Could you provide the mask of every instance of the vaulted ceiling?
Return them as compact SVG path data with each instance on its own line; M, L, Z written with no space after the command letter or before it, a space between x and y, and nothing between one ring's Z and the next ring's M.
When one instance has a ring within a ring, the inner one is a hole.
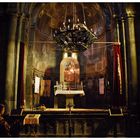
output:
M101 3L100 4L96 3L42 3L44 4L40 4L34 5L34 7L32 11L32 18L35 19L36 24L36 28L43 34L47 34L50 32L54 31L54 29L59 28L63 25L63 22L67 22L69 18L73 22L77 22L78 18L79 20L79 22L83 23L85 19L87 27L93 31L98 37L98 38L102 37L107 30L112 30L114 26L113 17L113 11L110 5Z

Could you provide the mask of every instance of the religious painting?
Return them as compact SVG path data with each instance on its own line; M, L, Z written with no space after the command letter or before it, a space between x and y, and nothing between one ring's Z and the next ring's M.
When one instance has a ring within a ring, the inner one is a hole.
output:
M79 64L77 60L71 57L67 57L69 58L65 58L61 61L60 68L60 81L63 82L74 83L78 83L80 79L80 71Z
M75 82L75 66L73 62L71 61L67 63L64 70L64 81L67 82Z

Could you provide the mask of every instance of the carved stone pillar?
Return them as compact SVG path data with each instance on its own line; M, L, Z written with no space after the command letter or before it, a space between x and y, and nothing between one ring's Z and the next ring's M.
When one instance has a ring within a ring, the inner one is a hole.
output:
M127 36L128 54L128 58L127 56L128 62L128 73L129 71L128 80L128 85L129 89L128 92L129 96L128 101L129 99L129 104L131 108L135 107L136 103L136 96L138 91L137 90L138 82L137 75L138 77L137 68L137 59L136 50L135 35L135 31L134 27L135 29L134 21L135 15L134 8L132 4L128 4L127 6L126 4L126 24L127 28L126 32Z
M23 18L22 14L19 14L18 17L17 21L17 25L16 40L16 48L15 53L16 51L15 60L16 58L15 69L15 98L14 109L18 108L17 107L17 101L18 87L18 78L19 74L18 76L19 72L19 64L20 50L20 46L21 36L22 22L22 18Z
M122 76L123 70L121 66L122 66L121 64L123 59L121 59L122 57L122 38L121 33L122 35L121 28L122 28L120 20L120 16L121 15L117 14L115 15L114 16L116 25L115 32L115 36L114 38L115 42L119 42L117 44L113 44L113 55L112 53L113 57L113 87L112 85L113 89L112 102L112 106L122 106L123 102L123 94L124 96L123 87L124 83L123 82L125 81L122 81ZM116 48L119 48L120 46L120 53L119 51L118 53Z
M23 108L24 108L25 104L25 93L26 85L25 87L26 83L26 70L27 56L28 36L28 21L29 21L27 17L25 15L22 17L22 21L21 36L19 44L20 42L19 46L20 45L19 49L20 53L19 58L19 67L18 82L18 92L17 103L17 107L18 109Z
M33 66L32 62L33 64L33 50L35 43L34 45L35 37L35 32L36 24L32 24L30 28L30 32L29 41L30 41L28 45L27 52L28 52L27 61L26 76L26 92L25 96L26 102L26 108L32 108L33 104L33 86L32 88L33 84L33 69L32 64Z
M118 15L114 15L116 25L115 32L114 41L116 42L120 42L120 30L119 29L120 27L119 20L120 22L119 17Z
M8 25L8 26L4 28L8 28L7 37L5 41L7 41L7 45L5 46L6 48L6 56L7 54L6 63L6 70L5 91L5 100L7 113L11 113L10 112L14 107L14 102L15 102L14 100L15 90L14 86L15 82L15 45L16 47L15 40L16 35L17 19L17 14L9 14L7 15L8 21L7 19Z
M124 71L125 85L125 98L126 106L128 106L128 76L127 61L127 52L126 39L125 29L126 30L125 24L125 20L123 16L121 19L122 31L121 29L122 33L122 41L121 39L123 50L123 57L124 63L123 61L124 67Z

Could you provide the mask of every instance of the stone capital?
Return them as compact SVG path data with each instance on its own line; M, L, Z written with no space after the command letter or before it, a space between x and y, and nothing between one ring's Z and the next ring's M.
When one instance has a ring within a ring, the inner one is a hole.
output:
M129 18L134 18L135 16L135 12L134 5L132 4L127 4L126 7L126 17Z

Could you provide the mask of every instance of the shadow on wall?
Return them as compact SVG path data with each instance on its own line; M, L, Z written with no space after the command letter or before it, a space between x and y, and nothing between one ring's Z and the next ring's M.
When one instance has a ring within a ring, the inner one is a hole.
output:
M40 101L39 101L42 106L42 104L46 106L44 107L51 108L55 105L53 105L54 103L54 93L53 89L55 88L53 88L55 84L55 80L53 74L54 69L52 68L47 68L45 71L43 78L43 80L41 80L41 84L40 95Z

